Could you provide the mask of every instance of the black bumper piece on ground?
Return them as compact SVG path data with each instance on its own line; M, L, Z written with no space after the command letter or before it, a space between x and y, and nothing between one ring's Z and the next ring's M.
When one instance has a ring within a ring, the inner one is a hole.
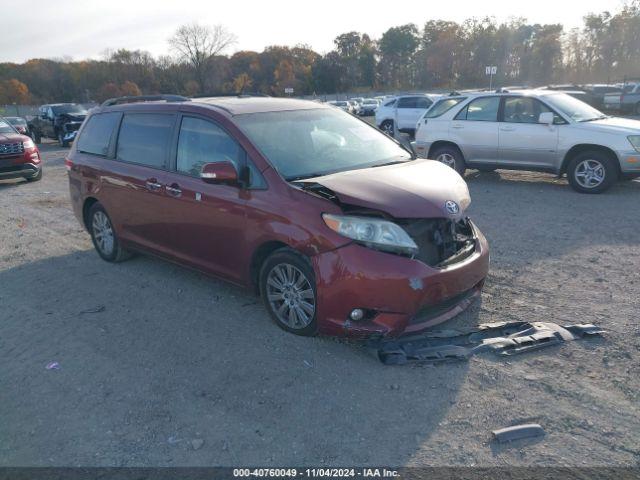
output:
M430 332L419 335L391 340L379 340L368 342L367 347L374 352L382 363L389 365L403 364L410 362L438 362L456 360L466 360L475 354L488 351L507 356L514 355L574 340L587 335L597 335L605 332L594 324L582 324L563 326L550 322L516 322L485 323L472 328Z

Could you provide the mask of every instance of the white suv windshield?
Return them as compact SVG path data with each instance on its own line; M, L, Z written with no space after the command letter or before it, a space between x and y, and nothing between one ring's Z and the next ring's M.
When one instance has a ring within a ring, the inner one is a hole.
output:
M275 169L287 180L309 178L337 172L377 166L389 163L407 161L411 159L409 152L378 130L342 111L333 109L312 109L237 115L236 119L239 126L259 150L265 155Z
M598 110L585 103L584 102L566 94L559 93L550 95L544 97L544 100L551 106L576 122L585 122L600 119L608 117Z

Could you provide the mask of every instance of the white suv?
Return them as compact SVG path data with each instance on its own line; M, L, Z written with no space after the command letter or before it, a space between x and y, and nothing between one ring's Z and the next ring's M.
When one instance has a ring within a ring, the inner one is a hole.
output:
M585 193L599 193L607 189L620 178L634 178L640 176L640 122L629 119L610 117L583 102L563 93L543 90L492 93L482 92L445 97L434 104L418 122L414 147L419 156L438 160L454 168L462 175L467 167L489 172L498 168L549 172L561 176L566 173L570 184L575 190Z
M375 120L376 126L389 135L394 136L395 130L413 135L418 121L424 114L438 97L438 95L418 94L403 95L384 100L375 113Z

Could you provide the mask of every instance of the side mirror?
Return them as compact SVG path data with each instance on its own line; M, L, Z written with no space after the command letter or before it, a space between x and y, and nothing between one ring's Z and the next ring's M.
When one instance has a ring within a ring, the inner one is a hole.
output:
M538 121L538 123L543 124L549 125L553 124L554 120L554 114L551 112L542 112L544 113L540 113Z
M211 184L229 183L234 184L238 184L238 174L234 165L228 161L220 161L222 162L208 163L203 165L201 170L200 177L204 182Z

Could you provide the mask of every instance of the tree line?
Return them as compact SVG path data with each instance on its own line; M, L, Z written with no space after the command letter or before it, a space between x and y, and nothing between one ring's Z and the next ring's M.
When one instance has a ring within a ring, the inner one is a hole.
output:
M615 13L607 11L584 16L582 26L566 31L562 24L531 24L521 17L500 23L492 18L472 18L460 23L440 20L429 20L422 27L412 24L391 27L376 40L361 32L348 32L335 37L333 50L323 55L304 45L267 47L261 52L243 51L225 54L236 42L236 37L223 26L183 25L168 41L168 54L156 57L145 51L123 49L107 52L98 60L73 61L49 59L32 59L20 64L0 62L0 104L21 104L51 102L91 102L122 95L176 93L190 96L225 93L257 92L277 96L284 95L284 88L293 88L296 95L326 94L348 92L474 88L486 85L485 66L496 65L498 73L493 84L505 86L519 84L536 85L563 82L583 83L617 81L640 74L640 0L631 0Z

